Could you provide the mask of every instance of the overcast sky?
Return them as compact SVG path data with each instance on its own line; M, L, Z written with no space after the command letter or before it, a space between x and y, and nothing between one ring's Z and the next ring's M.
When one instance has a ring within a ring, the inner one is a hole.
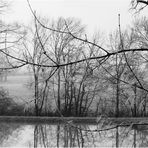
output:
M73 17L81 19L82 23L83 24L87 26L87 28L88 32L92 33L96 31L106 32L108 33L118 27L118 15L120 12L121 18L121 23L123 28L129 24L132 20L135 17L131 11L129 11L130 7L130 1L132 0L30 0L30 3L34 11L35 9L38 15L39 14L48 17L52 19L62 16L66 18L67 17ZM30 22L32 15L27 4L27 0L9 0L7 1L12 1L11 5L11 9L6 14L1 17L3 17L2 19L8 22L18 21L18 22L27 24Z

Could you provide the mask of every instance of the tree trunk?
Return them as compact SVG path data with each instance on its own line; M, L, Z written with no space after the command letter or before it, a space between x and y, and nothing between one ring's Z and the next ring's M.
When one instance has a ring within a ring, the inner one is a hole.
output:
M60 68L58 71L58 101L57 99L58 105L58 110L61 111L61 106L60 93Z
M119 67L118 62L118 58L117 60L118 56L117 58L118 55L116 55L116 105L115 114L117 118L119 115L119 84L120 82L119 77L120 79L119 74L118 65Z
M136 103L137 97L137 91L136 84L134 90L135 95L134 100L134 117L138 116L137 115L137 107Z
M39 103L39 96L38 83L38 77L35 73L34 75L35 83L35 112L36 116L39 116L39 105L38 107Z

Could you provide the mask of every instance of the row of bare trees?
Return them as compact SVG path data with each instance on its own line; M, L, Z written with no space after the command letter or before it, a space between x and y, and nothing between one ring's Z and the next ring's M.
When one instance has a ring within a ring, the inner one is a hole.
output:
M107 46L108 50L106 50L100 46L98 47L102 40L101 36L97 35L90 42L85 34L85 29L78 20L70 19L59 18L57 21L49 22L48 19L35 18L34 22L34 26L31 33L28 31L28 36L29 40L27 42L27 36L23 42L23 48L21 49L25 59L24 59L31 69L34 77L34 83L32 83L34 88L34 97L35 111L36 115L41 115L43 111L48 114L51 108L51 102L58 114L66 116L77 116L98 115L103 113L112 116L143 116L147 115L147 81L146 77L147 69L146 71L147 63L147 45L146 34L147 28L143 29L146 25L148 21L147 18L137 19L131 28L125 31L121 31L120 24L118 30L109 35L109 44L104 43L104 46ZM53 31L41 25L45 24L52 27ZM31 35L32 36L31 45L29 44Z
M145 17L137 19L129 29L123 31L120 22L120 14L119 17L119 26L117 26L117 30L109 35L106 40L109 42L104 41L101 35L97 34L91 38L86 35L85 28L80 21L72 18L65 19L61 18L50 22L48 18L37 17L39 16L32 10L28 0L28 4L33 15L33 26L25 26L21 27L17 24L7 25L2 22L0 24L2 26L0 32L0 52L1 60L0 69L6 72L25 67L30 71L33 78L33 80L30 85L34 94L31 101L29 101L34 103L31 107L36 116L43 115L50 115L50 112L54 112L55 115L66 116L97 116L101 114L111 116L147 116L147 96L148 90L146 74L147 76L147 66L148 26L148 19ZM135 2L132 0L133 7L136 8Z

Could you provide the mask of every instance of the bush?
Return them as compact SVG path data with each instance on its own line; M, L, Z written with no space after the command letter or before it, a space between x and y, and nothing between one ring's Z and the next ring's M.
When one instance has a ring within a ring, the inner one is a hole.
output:
M2 88L0 88L0 115L24 115L24 107L22 105L18 105L13 99L14 98L9 97L8 92Z

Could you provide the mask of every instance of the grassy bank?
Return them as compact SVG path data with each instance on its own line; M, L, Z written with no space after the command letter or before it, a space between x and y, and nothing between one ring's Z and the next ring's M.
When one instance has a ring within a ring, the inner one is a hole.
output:
M27 116L29 117L25 116L0 116L0 122L4 122L2 121L9 122L21 122L36 123L62 123L66 122L73 123L84 123L93 124L97 123L96 120L97 122L96 118L97 119L96 117L43 117Z
M98 119L95 117L43 117L27 116L29 117L25 116L0 116L0 122L16 122L33 123L66 123L64 122L69 123L74 123L91 124L97 124ZM148 124L148 118L140 118L136 117L138 118L103 118L100 120L108 120L106 121L122 125L131 124Z

